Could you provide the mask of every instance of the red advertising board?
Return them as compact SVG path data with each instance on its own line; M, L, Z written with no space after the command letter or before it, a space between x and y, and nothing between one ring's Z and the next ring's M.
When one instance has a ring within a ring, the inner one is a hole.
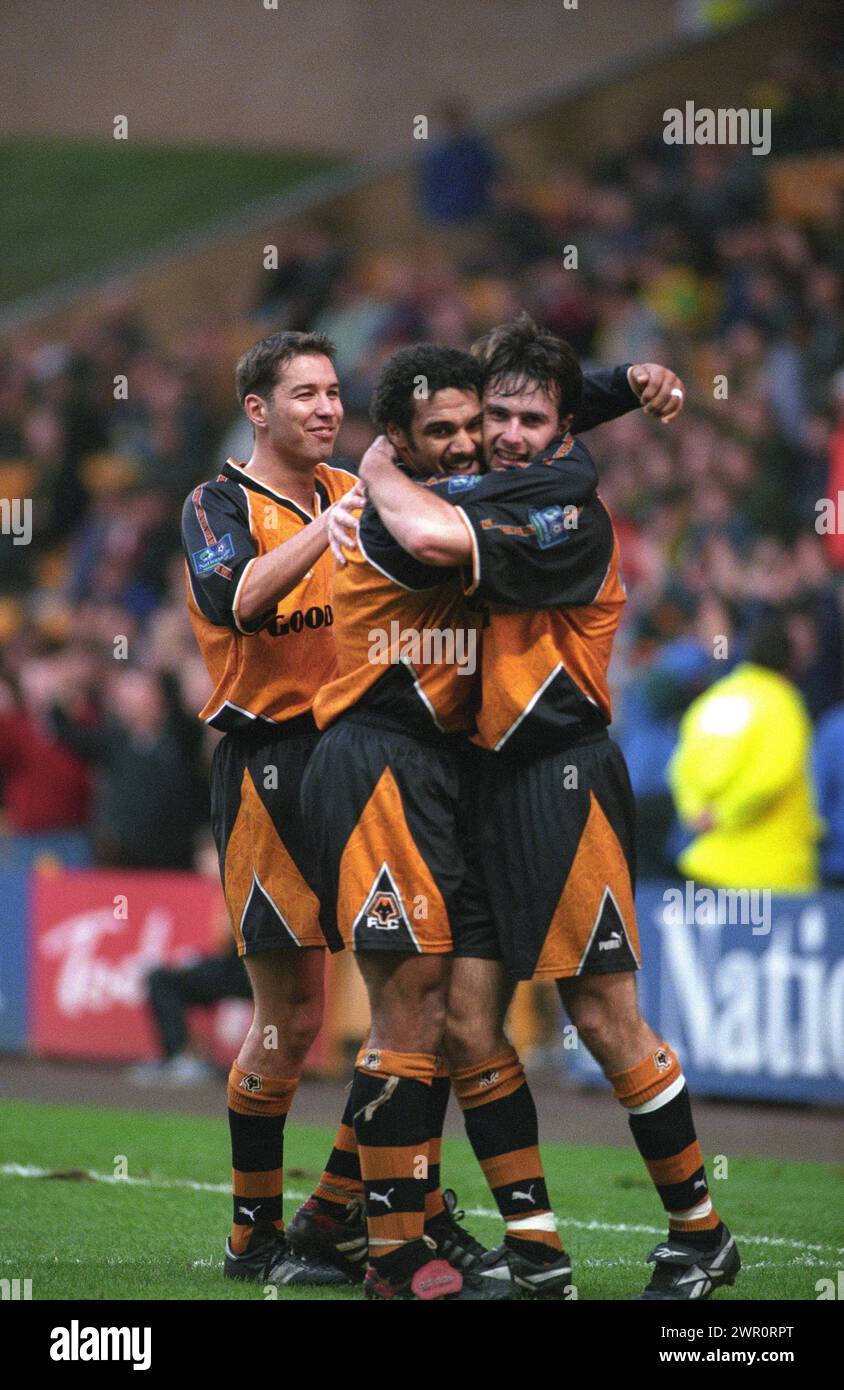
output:
M216 881L190 873L79 870L33 874L31 898L32 1048L42 1055L125 1061L154 1059L159 1053L146 1001L145 978L158 965L182 965L220 948L217 935L222 893ZM189 1028L201 1052L226 1069L238 1052L251 1020L252 1006L244 1000L226 1000L210 1010L196 1009L189 1016ZM330 1026L322 1030L307 1059L306 1070L319 1071L336 1064L329 1043ZM328 971L328 1000L332 999L333 970Z
M34 875L32 887L32 1043L37 1052L54 1055L128 1060L156 1056L157 1050L145 1000L145 976L159 964L182 964L213 949L213 924L219 901L219 888L210 880L192 874L82 870Z

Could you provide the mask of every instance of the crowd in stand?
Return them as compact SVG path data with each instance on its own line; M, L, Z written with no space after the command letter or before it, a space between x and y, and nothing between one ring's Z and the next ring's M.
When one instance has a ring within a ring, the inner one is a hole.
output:
M671 869L678 842L666 771L682 713L693 699L745 657L751 633L775 609L789 648L788 672L821 732L829 877L844 877L844 632L842 626L844 531L818 532L818 501L844 490L844 221L840 180L797 207L773 175L781 156L811 158L835 149L844 116L844 83L833 52L790 58L747 98L772 109L772 156L756 159L748 148L665 145L659 116L645 121L588 173L566 162L529 181L469 126L458 106L445 108L418 166L418 205L429 235L414 253L359 254L319 220L279 230L280 266L263 274L237 324L210 316L175 342L152 341L127 289L100 302L84 328L60 343L39 337L0 358L0 497L32 498L33 542L0 534L0 771L7 830L24 832L89 827L99 862L187 867L208 812L203 769L211 737L195 723L208 684L186 617L178 522L181 500L228 455L246 459L252 441L234 406L231 366L242 346L280 327L322 329L334 339L347 416L337 453L353 465L373 435L366 413L371 389L384 362L401 345L425 339L464 347L489 326L525 310L573 344L585 364L663 361L685 377L689 402L681 420L666 430L635 414L588 437L619 532L630 600L614 666L617 734L626 750L641 811L643 866L654 873Z

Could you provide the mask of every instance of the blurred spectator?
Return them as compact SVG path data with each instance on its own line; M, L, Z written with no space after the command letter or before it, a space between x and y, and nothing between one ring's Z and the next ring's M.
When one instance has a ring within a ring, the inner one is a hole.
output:
M315 331L327 334L335 344L337 373L341 377L355 370L371 350L386 327L395 307L389 297L367 282L364 267L359 265L342 277L330 302L315 319Z
M94 835L97 863L138 868L189 869L193 864L195 834L207 820L207 792L198 764L199 726L179 708L174 681L151 672L130 668L112 677L109 687L106 717L97 728L84 723L61 704L54 705L51 716L61 742L100 770L101 775Z
M137 1085L189 1086L217 1076L216 1068L192 1048L188 1025L188 1011L195 1007L209 1007L227 999L251 1000L252 994L247 973L233 941L230 924L221 895L214 925L216 951L184 966L161 966L153 970L146 978L149 1006L161 1056L158 1060L129 1068L126 1079ZM199 847L195 860L197 871L218 883L218 867L215 847L209 836Z
M825 526L822 531L827 554L836 570L844 570L844 481L844 366L836 374L831 385L831 393L835 414L835 418L828 447L829 468L824 495L832 504L837 524L831 529ZM821 514L816 518L821 522Z
M478 220L489 210L491 187L498 168L497 158L492 148L482 136L470 128L467 108L462 102L451 100L440 105L434 116L435 132L423 149L418 176L419 203L422 213L431 223L442 226L467 224Z
M59 741L49 721L49 709L55 697L57 675L54 663L43 659L28 662L21 672L19 689L10 677L0 678L0 770L7 830L23 834L87 827L92 807L93 777L89 766L84 759Z
M759 625L750 638L748 658L693 703L682 720L678 747L670 765L669 776L681 818L696 835L679 859L680 870L687 877L715 887L768 889L772 891L807 891L817 886L817 848L821 828L815 811L810 776L811 725L805 705L789 677L791 654L786 626L776 616Z
M209 1007L228 999L252 999L251 989L244 965L233 943L228 948L183 967L162 966L152 971L147 978L148 1002L162 1058L156 1062L138 1064L128 1071L128 1080L137 1085L189 1086L214 1078L218 1069L191 1050L187 1019L188 1010L195 1007Z
M502 174L490 187L488 229L490 253L489 267L509 275L514 275L542 260L552 256L554 249L554 240L546 224L528 204L523 193L510 177Z
M659 649L654 662L628 684L619 712L619 741L624 751L636 800L636 827L637 871L643 877L661 877L675 873L670 841L678 839L672 834L676 821L674 803L668 779L668 767L676 745L680 720L691 701L703 691L711 679L715 665L711 652L692 636L682 636Z
M279 323L289 330L305 330L328 303L347 260L345 253L325 229L316 224L291 231L285 230L279 235L280 259L276 269L263 272L254 300L253 317L267 324L267 333L274 331Z

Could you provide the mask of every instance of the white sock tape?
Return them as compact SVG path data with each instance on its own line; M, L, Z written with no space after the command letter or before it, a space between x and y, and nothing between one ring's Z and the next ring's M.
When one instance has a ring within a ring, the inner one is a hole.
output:
M669 1212L669 1218L676 1220L691 1221L701 1219L711 1214L712 1210L712 1203L711 1199L708 1195L702 1202L692 1208L682 1212Z
M550 1232L556 1231L557 1227L556 1219L553 1212L547 1212L516 1219L508 1219L506 1223L506 1230L517 1235L519 1231L530 1230L538 1230Z
M638 1106L625 1107L630 1115L638 1115L651 1113L661 1108L677 1096L686 1084L685 1077L682 1073L665 1089L651 1099Z

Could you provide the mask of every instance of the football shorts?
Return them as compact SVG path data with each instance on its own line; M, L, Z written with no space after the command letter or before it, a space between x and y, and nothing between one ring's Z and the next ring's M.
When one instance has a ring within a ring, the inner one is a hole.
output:
M300 805L300 789L304 772L320 738L310 714L273 727L262 721L253 729L227 733L216 747L211 765L211 819L227 906L239 954L244 956L271 949L330 946L332 950L343 949L338 937L327 941L320 924L319 904L313 881L313 852L303 824Z
M639 969L640 951L634 904L635 865L634 803L625 761L619 747L602 731L565 749L528 760L493 753L483 764L477 803L482 869L504 963L515 979L552 979Z
M302 806L318 880L324 932L355 950L468 955L497 960L497 943L468 830L467 813L470 800L463 780L476 754L459 735L424 740L388 725L376 717L357 713L342 716L325 732L307 768L302 787Z

